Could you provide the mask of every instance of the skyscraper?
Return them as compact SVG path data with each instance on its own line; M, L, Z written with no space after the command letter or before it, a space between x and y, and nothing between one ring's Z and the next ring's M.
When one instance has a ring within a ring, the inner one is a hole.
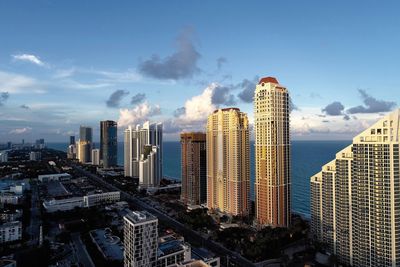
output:
M400 215L399 210L400 196L399 169L400 123L400 110L398 109L392 113L385 116L372 126L353 138L352 144L337 153L335 159L323 166L321 172L311 177L311 229L315 239L326 244L328 251L337 255L339 262L350 266L400 266Z
M92 144L88 141L81 141L81 140L77 142L77 149L76 147L77 153L77 157L80 163L87 163L91 162L91 157L92 149L91 151Z
M93 147L92 138L92 127L80 126L80 138L77 145L77 156L79 160L79 162L84 163L92 162L91 161L91 151Z
M199 205L205 203L207 199L207 181L206 148L206 133L183 133L180 135L181 139L181 178L182 182L181 199L186 205Z
M261 79L257 85L254 98L254 116L255 146L255 170L256 174L255 179L255 192L256 214L257 222L261 225L267 225L281 227L289 227L291 219L291 168L289 120L289 96L288 91L285 87L281 86L275 78L271 77L267 77Z
M80 140L83 141L87 141L91 143L92 143L92 128L90 127L84 126L80 126Z
M250 176L250 158L249 135L249 122L246 114L242 112L237 108L227 108L214 111L208 118L207 125L206 141L207 149L207 205L209 209L218 211L236 216L247 216L249 212Z
M99 166L100 164L100 149L92 149L91 153L92 165L94 165Z
M145 145L144 150L141 156L139 163L139 186L142 188L153 187L159 185L161 177L159 175L159 165L158 163L160 159L160 155L158 147L159 146Z
M155 181L160 181L163 176L163 152L162 135L163 137L162 124L158 123L150 124L147 120L142 127L138 125L134 128L130 126L125 130L124 135L124 162L125 176L139 178L139 163L143 157L141 156L144 154L146 145L155 146L157 147L157 159L155 163L156 164ZM142 180L147 180L147 178L143 178Z
M140 211L129 211L124 217L124 267L155 267L157 262L158 238L158 219L146 211L138 212Z
M100 158L103 163L103 167L106 168L112 167L117 165L117 122L108 120L106 121L100 121Z
M70 136L70 141L69 145L75 145L75 136Z

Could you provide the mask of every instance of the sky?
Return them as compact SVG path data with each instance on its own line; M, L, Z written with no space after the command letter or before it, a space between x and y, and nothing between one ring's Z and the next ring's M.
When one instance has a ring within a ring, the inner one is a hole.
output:
M78 135L79 125L93 126L95 142L99 135L99 120L118 120L120 138L126 126L142 123L147 120L164 123L165 140L178 140L180 131L205 131L206 116L218 108L234 106L247 113L251 123L253 119L252 98L256 84L261 77L272 76L277 78L280 84L288 88L293 103L291 115L291 132L293 140L348 140L390 111L398 107L400 96L400 33L399 3L386 1L177 1L0 1L0 143L43 138L48 142L68 142L68 135Z

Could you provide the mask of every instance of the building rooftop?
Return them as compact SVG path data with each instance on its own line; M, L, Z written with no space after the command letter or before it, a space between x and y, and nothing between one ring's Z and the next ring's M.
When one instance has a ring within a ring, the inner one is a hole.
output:
M261 78L258 84L267 83L272 83L279 84L278 80L274 77L265 77Z
M159 244L159 248L158 246L159 252L159 256L162 256L174 253L183 249L182 246L183 245L181 241L177 240L172 240L174 241L170 241Z
M143 222L157 220L157 217L153 216L153 215L146 211L129 211L125 216L128 220L134 223L141 223Z
M90 236L91 234L92 239L96 244L98 248L106 259L117 260L123 260L123 246L121 242L119 237L112 235L112 231L108 228L104 228L106 229L98 229L90 231Z

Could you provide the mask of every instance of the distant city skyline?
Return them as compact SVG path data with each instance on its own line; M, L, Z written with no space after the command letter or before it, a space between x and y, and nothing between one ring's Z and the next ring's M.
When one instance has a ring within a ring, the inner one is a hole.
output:
M291 115L292 140L348 140L396 107L400 98L398 71L400 37L398 31L400 20L397 13L400 3L392 2L379 3L374 1L353 2L337 1L329 3L315 1L283 3L255 1L250 4L203 1L198 3L177 1L136 3L127 1L116 4L98 0L94 6L88 3L43 1L27 2L8 1L0 3L0 35L2 39L0 57L0 143L25 141L32 142L41 137L48 142L68 142L70 135L78 136L79 125L93 126L93 141L99 142L99 122L105 120L118 121L120 141L128 125L142 124L146 120L163 122L165 141L178 141L181 131L204 131L208 115L218 108L237 107L248 115L251 129L254 121L252 98L258 78L268 76L276 77L284 87L289 87L294 109ZM251 130L251 141L255 135Z

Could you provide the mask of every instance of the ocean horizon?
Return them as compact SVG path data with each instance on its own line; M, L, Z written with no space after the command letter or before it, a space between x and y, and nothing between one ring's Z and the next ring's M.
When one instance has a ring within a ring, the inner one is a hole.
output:
M292 210L297 213L309 218L310 216L310 177L320 171L322 166L335 158L335 154L348 145L352 143L349 139L348 141L292 141ZM176 180L181 180L181 154L179 141L167 141L163 143L163 157L164 175ZM250 159L251 163L251 199L254 200L254 183L255 177L254 166L254 140L251 143L251 155ZM66 151L69 143L47 143L48 148L54 149L62 151ZM118 142L118 164L123 166L123 142ZM98 142L94 145L98 148Z

